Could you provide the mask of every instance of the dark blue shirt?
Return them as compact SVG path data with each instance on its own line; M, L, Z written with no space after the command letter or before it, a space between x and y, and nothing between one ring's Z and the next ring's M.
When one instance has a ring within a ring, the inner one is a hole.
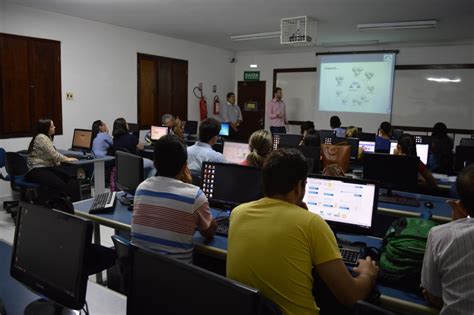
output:
M137 149L136 147L139 142L139 140L136 136L132 134L127 133L122 135L114 137L113 142L114 147L117 148L122 148L127 149L130 153L135 154L137 154Z

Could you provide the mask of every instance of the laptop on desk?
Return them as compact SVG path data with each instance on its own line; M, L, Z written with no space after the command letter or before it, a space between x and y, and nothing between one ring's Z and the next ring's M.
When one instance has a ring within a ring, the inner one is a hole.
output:
M244 203L260 199L263 195L261 180L261 170L257 168L233 164L208 162L204 162L202 167L201 176L201 188L208 199L211 207L221 211L230 211L237 206ZM228 224L228 220L225 215L223 220L218 220L219 225L217 233L218 234L227 236Z

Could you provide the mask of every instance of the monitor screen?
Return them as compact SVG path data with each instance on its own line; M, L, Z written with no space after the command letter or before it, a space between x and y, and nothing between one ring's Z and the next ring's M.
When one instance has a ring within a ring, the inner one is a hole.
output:
M184 133L188 134L189 135L193 135L197 134L198 126L198 122L196 121L186 121L184 124Z
M132 245L132 263L130 287L127 303L127 314L132 315L157 314L167 315L182 314L204 314L215 315L219 314L234 315L239 315L243 314L250 315L262 314L262 303L258 303L261 296L257 290L191 264L186 263L170 257ZM211 303L210 299L216 301ZM214 303L214 307L209 306Z
M129 132L133 134L138 138L140 138L140 127L138 123L129 123L128 122Z
M333 130L319 130L319 133L321 144L331 144L332 140L335 136L335 131Z
M116 151L116 164L117 176L116 174L117 187L121 190L133 194L138 186L144 179L143 158L132 154L120 151Z
M358 137L360 141L369 142L375 142L376 135L373 133L368 133L360 132L358 136Z
M156 126L151 126L150 135L151 140L154 141L158 140L159 139L163 136L167 135L169 133L169 129L168 127Z
M229 136L229 129L230 127L228 122L221 122L221 128L219 134L221 136Z
M474 147L460 146L456 146L455 151L455 170L458 171L462 170L465 167L473 163L474 163Z
M297 149L298 150L305 156L308 166L308 172L314 174L319 173L320 163L320 158L321 154L320 151L320 147L310 146L298 146Z
M346 143L351 146L350 158L353 160L357 159L358 158L359 140L358 138L343 138L336 137L332 138L332 144Z
M29 203L21 202L15 234L11 264L11 273L12 277L39 294L65 307L73 309L80 309L84 306L87 284L86 253L91 243L92 237L92 226L90 222L65 213Z
M80 129L74 129L72 144L72 148L74 149L91 150L92 146L92 130Z
M372 227L374 214L377 208L378 198L378 189L375 183L362 180L357 180L351 179L310 175L307 179L304 201L310 211L319 215L330 224L342 228L340 229L356 231L365 230L369 231Z
M375 141L359 141L359 148L361 148L363 152L371 152L371 153L375 152Z
M223 154L227 161L231 162L232 163L239 164L245 160L250 151L249 149L249 145L246 143L235 142L225 141L223 147Z
M261 170L257 168L233 164L203 162L201 177L202 182L201 187L209 200L211 206L224 209L231 209L243 203L260 199L263 196L261 180Z
M418 181L419 159L418 157L398 155L394 155L374 153L375 154L365 154L363 160L363 178L366 179L379 181L381 187L392 189L405 190L412 191L416 189Z
M431 136L416 135L414 136L416 144L426 144L431 145L432 141L432 140Z
M428 163L429 148L429 144L416 144L416 147L417 155L420 159L425 165ZM394 154L397 146L397 142L396 141L392 141L391 143L390 150L390 154Z
M296 134L281 134L275 133L273 136L273 147L275 150L279 148L284 148L284 147L288 148L292 148L296 147L300 144L302 137L302 135Z

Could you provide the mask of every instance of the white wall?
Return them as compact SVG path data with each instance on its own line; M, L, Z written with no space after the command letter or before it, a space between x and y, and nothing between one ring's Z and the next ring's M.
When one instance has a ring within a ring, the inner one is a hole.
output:
M360 47L341 47L329 49L304 49L300 52L295 51L287 52L241 52L236 55L237 60L235 70L235 84L243 79L243 71L256 70L260 71L260 80L266 81L266 103L272 98L273 76L273 70L284 68L301 68L316 67L317 63L316 52L339 51L374 50L388 50L399 49L400 53L397 56L397 65L422 64L441 64L464 63L474 63L474 44L470 43L468 44L421 46L406 46L398 47L394 46ZM313 117L317 129L329 129L329 120L324 117L317 117ZM257 64L259 69L250 69L249 64ZM299 132L299 128L292 126L291 132ZM354 123L342 120L343 125L349 125ZM368 127L360 124L358 125L368 131ZM446 111L452 110L447 106ZM268 120L265 125L268 127Z
M77 127L90 128L93 120L98 119L104 120L110 127L116 117L124 117L131 122L137 121L137 52L188 60L188 120L198 120L198 101L191 91L199 82L203 82L204 92L210 104L213 97L212 85L217 84L217 94L224 100L227 92L234 88L234 66L229 60L234 56L233 52L192 42L166 37L125 28L6 3L0 2L0 32L50 39L61 41L62 79L62 106L64 135L55 137L55 147L62 148L70 147L73 129ZM4 147L7 151L14 151L26 148L30 139L26 138L0 139L0 147ZM10 193L6 185L0 183L0 196ZM74 101L66 101L65 96L67 91L74 92Z

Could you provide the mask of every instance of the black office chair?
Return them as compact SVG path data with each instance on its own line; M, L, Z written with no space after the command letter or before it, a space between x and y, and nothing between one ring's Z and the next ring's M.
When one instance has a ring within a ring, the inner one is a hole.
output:
M374 305L362 300L357 301L357 302L354 307L354 315L396 315L395 313Z
M128 290L132 267L131 265L130 246L130 242L124 238L117 235L111 236L115 249L117 258L116 263L120 274L119 287L119 291L123 294L128 295Z
M4 201L3 204L3 208L8 212L6 213L10 213L12 208L18 206L18 201ZM5 157L6 151L2 148L0 148L0 169L5 167ZM4 175L1 171L0 173L0 179L1 179L10 183L10 176L8 175Z
M27 163L24 157L19 154L15 152L6 152L5 157L5 167L10 179L11 186L12 190L20 193L20 200L24 201L31 202L35 200L37 196L37 190L40 186L38 184L25 180L24 176L28 171ZM17 206L19 202L15 202L17 203L9 209ZM10 205L14 204L12 202Z

